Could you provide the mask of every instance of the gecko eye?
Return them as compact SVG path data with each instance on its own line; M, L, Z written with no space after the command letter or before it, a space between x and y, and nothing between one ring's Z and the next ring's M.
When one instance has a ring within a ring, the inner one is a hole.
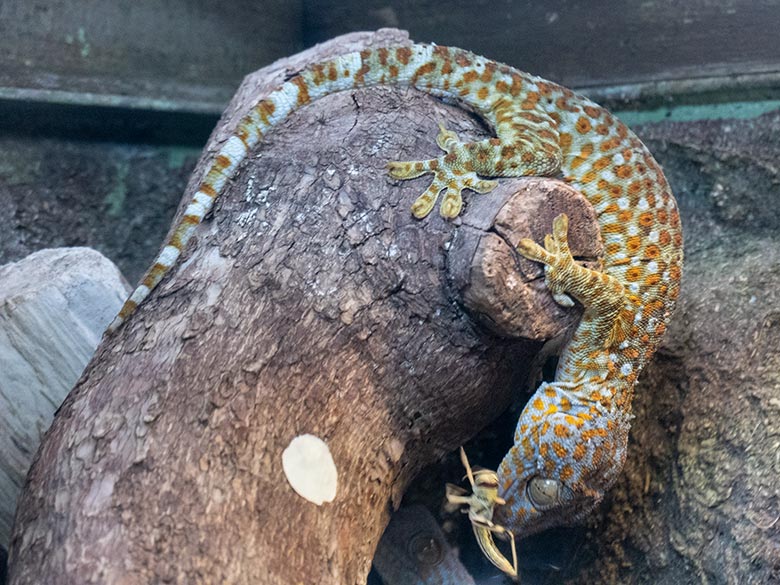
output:
M533 477L529 482L527 486L527 494L532 505L538 509L543 510L551 507L559 503L561 494L561 484L556 480L537 477Z

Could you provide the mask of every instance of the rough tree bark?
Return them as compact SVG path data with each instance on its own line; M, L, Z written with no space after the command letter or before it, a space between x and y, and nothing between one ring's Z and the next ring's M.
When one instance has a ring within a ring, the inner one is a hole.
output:
M19 504L11 548L10 583L112 583L124 585L147 583L364 583L375 547L391 512L415 473L477 432L506 407L541 343L577 321L577 311L564 312L549 301L538 268L517 258L508 242L548 231L553 215L564 210L573 218L573 246L579 256L597 256L592 211L575 192L552 180L507 180L490 196L473 196L462 222L448 223L436 215L424 221L413 220L408 207L426 185L426 179L394 184L383 171L387 160L427 158L436 153L437 119L469 138L485 136L488 130L466 112L414 91L380 88L332 95L292 115L244 164L174 271L118 334L105 340L59 412L38 453ZM399 32L344 37L249 76L215 131L183 198L189 200L207 161L252 100L280 82L286 73L328 56L369 45L409 42ZM282 471L281 454L293 438L309 432L327 442L339 473L335 501L317 507L293 492Z

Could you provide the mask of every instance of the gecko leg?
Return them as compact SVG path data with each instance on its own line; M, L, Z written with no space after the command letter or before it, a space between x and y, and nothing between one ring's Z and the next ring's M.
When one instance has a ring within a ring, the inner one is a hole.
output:
M623 327L618 317L628 298L624 286L615 278L605 273L578 265L574 260L568 244L568 218L564 213L556 217L553 222L553 234L546 235L543 247L528 239L520 240L517 249L525 258L543 263L545 267L545 283L556 301L563 306L573 306L573 296L594 314L594 326L604 333L605 342L611 339L616 326Z
M446 218L456 218L462 209L462 198L461 193L465 188L480 193L486 193L494 189L498 183L493 180L481 179L469 163L469 154L454 132L448 130L440 123L440 131L436 140L437 144L446 154L434 159L422 161L395 161L388 163L387 168L391 177L402 180L411 179L427 174L433 174L434 178L430 186L415 202L412 207L412 214L419 219L426 217L432 210L441 192L446 191L440 209L441 215Z

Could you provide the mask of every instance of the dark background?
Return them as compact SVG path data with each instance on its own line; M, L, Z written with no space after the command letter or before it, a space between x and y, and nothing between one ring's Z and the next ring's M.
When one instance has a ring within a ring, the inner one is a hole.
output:
M761 364L780 364L769 349L779 318L761 292L780 290L780 260L777 253L780 141L780 0L532 0L396 0L311 1L263 0L2 0L0 12L0 265L45 247L92 246L114 261L133 285L159 247L202 146L243 76L281 57L342 33L390 26L408 30L413 40L460 46L580 90L615 110L645 140L663 165L680 202L686 235L687 272L680 309L668 336L673 341L655 362L672 380L650 400L641 391L625 477L604 507L594 544L567 543L583 549L578 562L587 568L576 582L676 583L780 582L780 538L773 520L778 501L776 439L780 432L777 382L751 360L766 353ZM658 370L646 373L645 386L652 385ZM730 353L748 347L749 359ZM0 584L5 555L0 542Z

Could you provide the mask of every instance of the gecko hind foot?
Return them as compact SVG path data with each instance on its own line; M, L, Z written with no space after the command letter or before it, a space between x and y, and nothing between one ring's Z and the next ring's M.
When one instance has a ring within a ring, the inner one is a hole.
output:
M446 191L440 207L440 212L443 217L452 219L458 216L462 208L462 198L461 193L465 188L480 193L486 193L496 188L498 181L481 179L475 172L466 169L468 157L462 143L456 133L448 130L440 123L440 130L436 140L437 144L446 154L437 158L423 161L394 161L388 163L387 168L391 178L402 180L414 179L425 174L433 174L434 178L430 186L412 205L412 214L419 219L426 217L432 210L441 192Z
M518 244L517 249L523 256L531 260L543 263L545 267L545 284L558 304L565 307L570 307L574 305L574 300L565 292L570 286L571 280L575 277L577 265L571 253L568 243L568 217L564 214L560 214L553 220L553 234L545 236L544 248L529 239L522 239Z

